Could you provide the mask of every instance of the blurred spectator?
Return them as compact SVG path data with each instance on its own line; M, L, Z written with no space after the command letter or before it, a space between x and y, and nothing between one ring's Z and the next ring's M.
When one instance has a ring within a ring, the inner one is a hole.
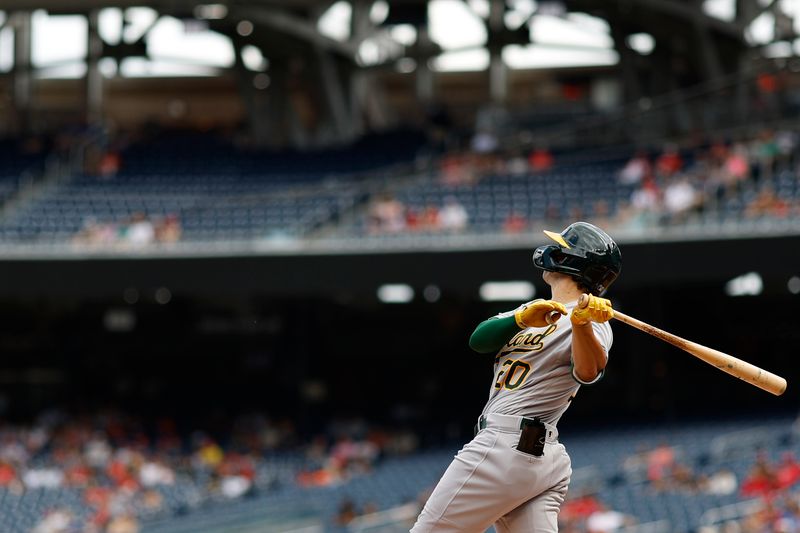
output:
M656 159L655 168L657 176L661 178L669 178L681 171L683 167L683 160L677 148L675 145L670 144L665 147L663 153Z
M345 526L358 516L355 505L351 500L347 499L341 503L335 517L335 523L340 526Z
M554 158L550 152L550 151L543 147L537 147L530 154L528 160L529 167L532 172L537 173L545 172L551 170L554 165Z
M55 509L48 512L41 521L34 526L30 533L69 533L75 531L74 514L67 509Z
M388 233L397 233L405 229L406 225L405 214L405 206L400 202L389 194L386 194L376 199L369 208L369 230L371 234Z
M475 152L481 154L491 153L497 150L499 145L496 137L493 133L484 131L483 132L479 131L473 137L471 143L471 149Z
M473 184L476 180L473 157L470 153L463 153L453 152L442 157L440 164L440 179L443 184L450 186L457 186Z
M226 497L230 499L236 499L248 493L252 486L252 482L244 476L238 475L229 475L222 478L220 485L220 492Z
M743 496L756 496L770 493L778 487L778 480L775 471L769 463L765 453L758 452L755 463L741 485L740 492Z
M142 505L145 511L149 514L154 514L163 509L163 496L156 490L151 489L144 492L142 499Z
M644 151L639 151L626 164L624 168L620 171L619 178L619 183L626 185L633 185L638 184L651 175L652 169L649 159Z
M417 223L420 230L430 232L436 232L441 228L439 208L434 204L431 203L426 205L419 214Z
M224 458L224 453L220 446L211 439L209 438L203 438L202 443L196 454L196 459L200 465L208 469L212 469L218 466Z
M61 487L64 481L64 472L53 466L51 467L30 468L23 474L22 481L27 489L37 489L42 488L51 489Z
M675 463L670 473L669 483L673 489L693 491L697 490L701 484L693 470L689 465L681 463Z
M139 212L133 215L130 222L127 226L125 233L125 241L135 247L142 247L152 244L155 240L155 229L152 223L144 213Z
M617 531L626 526L634 525L635 521L632 517L617 511L612 510L602 507L590 515L586 521L586 525L587 533L609 533Z
M588 517L597 512L603 510L603 507L599 500L593 495L585 495L566 500L562 505L559 514L559 522L563 525L577 525L586 521Z
M516 151L508 158L506 167L509 175L517 177L526 175L529 171L529 165L523 154L518 151Z
M647 475L648 479L656 489L664 488L670 473L675 464L675 452L673 448L666 443L661 443L660 445L647 454Z
M722 495L726 495L735 494L737 487L737 479L735 474L730 470L724 468L708 476L700 482L700 489L709 494Z
M0 487L7 487L13 484L17 481L16 472L12 465L7 462L0 461Z
M643 182L641 187L632 192L629 204L620 215L620 219L627 225L631 227L637 227L648 226L653 224L660 219L661 207L661 192L656 184L655 180L647 178Z
M73 244L103 247L106 246L111 247L119 245L131 246L135 248L141 248L157 243L173 243L179 241L181 237L181 226L177 215L169 215L155 223L143 213L136 213L126 222L119 223L115 222L101 223L92 217L87 218L82 229L72 237Z
M83 461L79 461L68 468L65 473L66 484L73 487L87 487L91 481L93 473L87 464Z
M502 226L503 232L509 234L516 234L525 231L528 225L527 219L522 215L517 212L512 211L506 218Z
M447 196L444 201L444 205L439 212L439 221L443 230L451 232L460 232L467 228L468 220L468 215L466 210L462 204L453 196Z
M776 195L770 186L763 188L756 197L755 196L745 208L745 216L749 218L757 218L767 216L775 218L785 218L789 215L790 207L788 203Z
M664 205L669 222L673 223L682 222L690 211L697 209L700 205L700 197L697 191L687 177L682 177L671 182L664 190Z
M800 481L800 464L793 453L788 451L783 453L781 458L781 462L777 465L776 478L777 483L780 487L785 488L790 487Z
M114 151L107 151L100 160L98 167L98 171L99 175L105 178L110 178L116 176L120 169L121 165L121 160L119 154Z
M106 533L137 533L140 531L139 524L135 517L129 514L122 514L124 515L117 516L111 519L106 529Z
M752 153L755 165L758 171L757 175L759 180L771 180L774 172L776 161L780 153L780 150L772 131L768 130L763 130L757 137L753 143Z
M776 170L781 171L789 170L792 166L794 158L795 151L797 147L797 133L790 130L782 130L776 133L776 143L778 148L778 152Z
M144 462L139 469L139 481L143 487L152 487L162 485L172 485L175 481L175 474L172 469L159 461L154 460Z
M174 243L180 240L182 233L180 221L177 215L172 214L163 218L163 219L155 228L155 236L157 241L163 243Z
M738 190L739 184L750 176L750 168L748 160L748 155L747 148L742 144L735 144L729 154L724 165L725 171L723 181L726 191L730 193Z

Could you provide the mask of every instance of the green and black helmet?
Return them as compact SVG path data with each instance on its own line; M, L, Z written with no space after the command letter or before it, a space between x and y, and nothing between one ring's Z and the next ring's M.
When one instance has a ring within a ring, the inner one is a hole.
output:
M543 232L558 244L538 246L533 255L533 261L536 267L544 270L558 272L570 275L586 287L593 295L602 295L619 275L621 271L621 253L618 246L608 234L599 228L587 222L576 222L570 225L559 234L548 231Z

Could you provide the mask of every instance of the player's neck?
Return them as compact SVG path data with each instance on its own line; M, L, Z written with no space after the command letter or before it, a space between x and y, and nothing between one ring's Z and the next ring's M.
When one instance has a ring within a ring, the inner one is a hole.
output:
M551 286L551 292L552 296L551 299L565 304L577 301L583 292L572 280L564 279L554 283Z

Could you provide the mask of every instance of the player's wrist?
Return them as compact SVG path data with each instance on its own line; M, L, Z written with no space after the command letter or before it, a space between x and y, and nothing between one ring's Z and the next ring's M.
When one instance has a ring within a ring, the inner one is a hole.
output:
M516 311L515 310L514 317L515 321L517 325L520 329L526 329L530 326L525 323L523 315L528 306L524 305Z
M577 314L573 311L570 316L570 320L573 326L579 327L588 326L592 320L587 316L582 316L579 314Z

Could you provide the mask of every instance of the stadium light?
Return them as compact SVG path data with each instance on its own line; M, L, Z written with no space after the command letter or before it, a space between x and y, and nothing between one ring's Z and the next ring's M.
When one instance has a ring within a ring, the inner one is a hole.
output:
M228 15L228 10L226 6L222 4L209 4L196 6L194 13L195 17L199 19L212 20L218 20L223 19Z
M246 37L252 34L254 29L253 23L248 20L242 20L237 24L236 29L237 33L241 36Z
M439 287L432 284L425 287L423 291L423 296L426 301L430 303L434 303L438 301L441 297L441 291Z
M414 289L410 286L406 284L386 284L379 287L377 291L377 295L379 300L384 303L408 303L412 301L414 296Z
M729 296L735 297L738 296L753 296L761 294L763 290L763 281L761 276L755 272L751 272L739 276L728 281L725 286L725 293Z
M792 276L787 283L787 288L791 294L800 294L800 277L796 276Z
M655 40L653 36L647 33L637 33L629 35L626 39L627 46L641 55L649 55L655 47Z
M155 292L155 300L158 304L162 305L166 305L171 301L172 297L172 293L168 288L164 287L159 287Z
M507 281L503 282L497 281L490 281L482 284L479 290L480 297L484 301L524 301L531 300L535 294L535 287L531 282L525 281Z

